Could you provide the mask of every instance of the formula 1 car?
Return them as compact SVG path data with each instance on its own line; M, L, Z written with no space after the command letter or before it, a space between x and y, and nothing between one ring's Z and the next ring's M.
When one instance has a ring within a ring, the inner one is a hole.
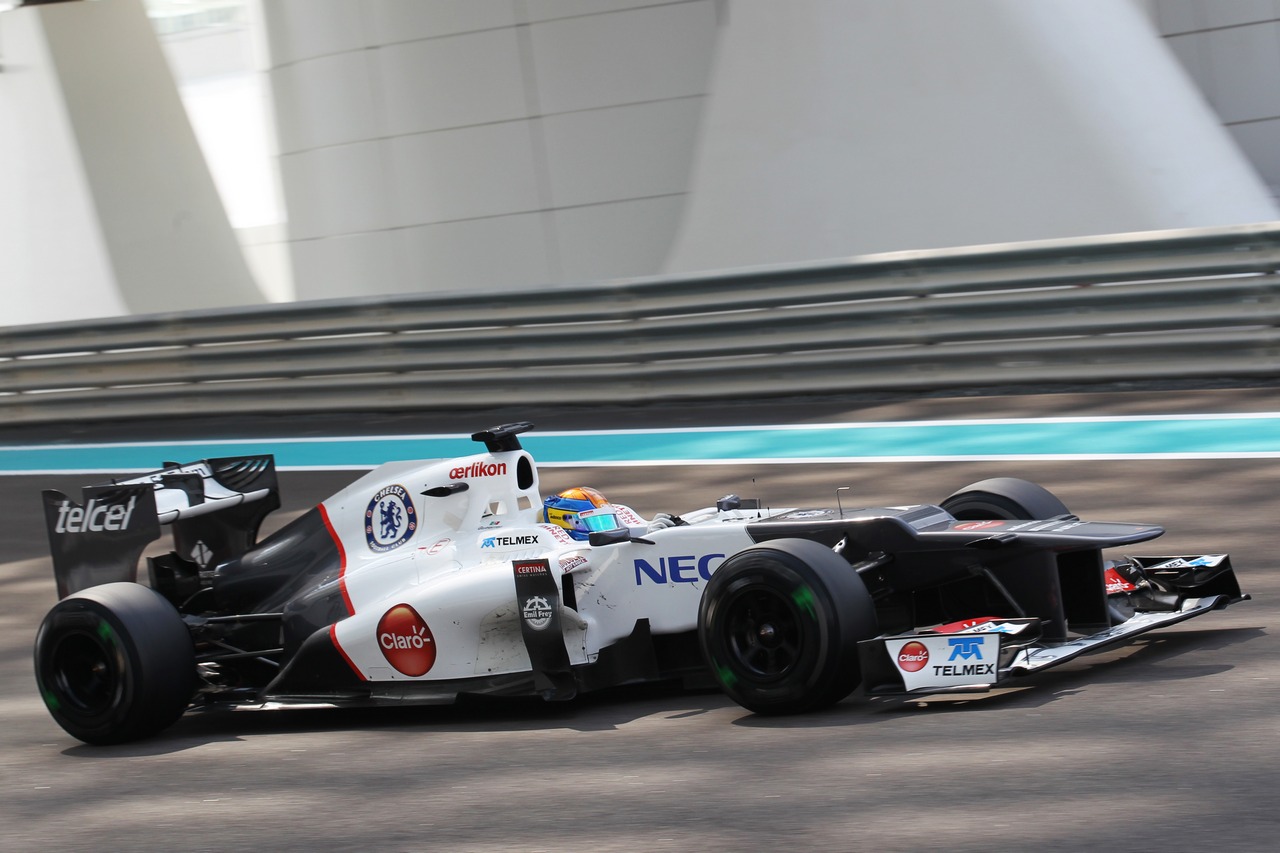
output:
M609 504L581 513L582 535L546 521L535 462L517 438L532 425L518 422L475 433L486 452L449 460L387 463L258 542L259 526L280 501L271 456L210 459L85 489L83 503L46 490L44 503L60 600L42 622L34 648L37 682L50 713L69 734L92 744L116 743L154 735L189 709L298 704L362 705L453 702L460 694L535 695L558 701L600 687L665 679L719 686L744 707L762 714L796 713L835 703L861 685L870 694L980 690L1244 599L1227 554L1102 558L1103 549L1143 543L1164 532L1151 525L1081 521L1047 490L1027 481L1002 478L975 483L935 505L768 509L731 495L694 512L646 520L625 505ZM136 582L138 559L166 523L173 529L174 551L148 560L149 587Z

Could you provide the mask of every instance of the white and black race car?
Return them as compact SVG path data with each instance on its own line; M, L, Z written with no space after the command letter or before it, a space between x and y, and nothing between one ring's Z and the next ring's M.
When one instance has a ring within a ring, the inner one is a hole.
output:
M1023 480L989 479L954 493L937 505L773 510L733 496L682 516L646 520L624 505L604 505L582 516L591 532L584 540L545 520L536 464L517 437L531 426L521 422L475 433L486 452L460 458L383 464L260 542L259 525L280 504L271 456L211 459L85 489L81 504L54 490L43 494L60 600L42 622L35 645L36 680L50 713L67 732L88 743L114 743L155 735L192 708L302 704L361 705L451 702L464 693L566 700L594 688L667 679L719 686L744 707L765 714L800 712L838 702L860 685L870 694L979 690L1244 599L1226 554L1103 558L1103 550L1149 541L1164 532L1156 526L1079 520L1047 490ZM170 525L176 548L148 561L149 586L136 583L138 557Z

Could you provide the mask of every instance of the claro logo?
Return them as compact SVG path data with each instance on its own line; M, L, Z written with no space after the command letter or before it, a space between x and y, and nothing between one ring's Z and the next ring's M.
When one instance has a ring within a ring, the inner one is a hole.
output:
M902 646L897 657L897 664L904 672L919 672L929 661L929 652L925 645L917 641L911 641Z
M436 659L436 645L429 627L416 611L407 604L398 604L383 614L377 626L377 638L379 647L387 661L398 671L408 676L415 677L423 675L431 669Z

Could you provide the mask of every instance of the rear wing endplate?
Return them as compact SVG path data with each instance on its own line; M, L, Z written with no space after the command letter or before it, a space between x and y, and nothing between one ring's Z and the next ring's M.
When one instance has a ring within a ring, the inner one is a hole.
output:
M137 580L137 564L144 549L161 536L161 524L171 525L176 554L201 570L239 556L255 544L261 520L280 505L273 457L266 455L209 459L183 465L169 464L157 471L84 489L81 503L56 490L43 491L45 515L59 598L100 583Z
M136 485L87 487L83 491L83 503L78 503L59 491L46 489L42 494L58 595L60 599L78 590L101 584L122 581L135 581L138 561L143 549L161 536L154 491L151 485Z

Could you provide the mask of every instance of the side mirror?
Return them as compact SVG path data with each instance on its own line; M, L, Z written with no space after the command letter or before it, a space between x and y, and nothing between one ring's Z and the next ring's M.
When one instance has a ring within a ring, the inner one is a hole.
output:
M589 544L593 546L601 546L624 543L631 540L629 532L626 528L611 530L593 531L589 533Z
M594 531L589 534L589 544L593 546L600 546L632 542L650 545L657 544L651 540L639 537L633 537L626 528L603 531Z

